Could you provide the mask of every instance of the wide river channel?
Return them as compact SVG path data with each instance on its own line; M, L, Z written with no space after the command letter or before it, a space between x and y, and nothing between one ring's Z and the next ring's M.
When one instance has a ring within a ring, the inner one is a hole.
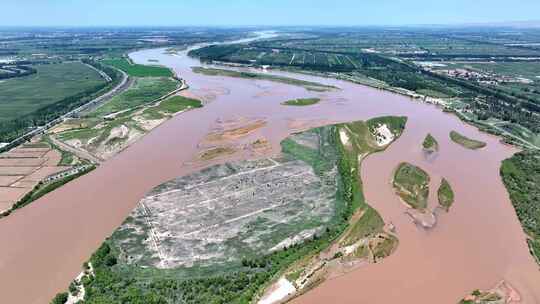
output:
M258 132L272 143L272 155L280 152L279 142L292 132L325 124L367 119L384 115L403 115L409 118L405 132L387 151L368 157L363 164L361 172L367 201L381 214L385 221L395 224L399 245L396 252L379 263L364 266L347 274L328 281L294 301L298 303L397 303L454 304L475 289L490 289L503 279L518 290L524 303L540 303L540 272L526 245L526 239L499 174L501 161L516 152L514 148L501 144L499 138L482 133L433 105L427 105L403 96L343 81L289 73L278 74L333 85L341 89L328 92L310 92L300 87L266 81L200 75L192 72L190 67L202 65L199 61L188 57L185 52L165 54L163 49L150 49L129 54L136 63L158 62L172 69L190 85L189 93L206 101L205 107L175 116L89 174L70 183L0 221L0 303L48 303L54 294L66 288L71 280L81 271L81 266L98 247L123 221L148 190L168 180L201 169L201 163L192 161L200 151L203 138L218 122L246 118L264 119L268 123ZM417 227L405 213L406 209L394 193L390 183L393 170L401 161L408 161L421 167L431 175L430 207L436 207L436 190L442 176L447 178L454 188L456 200L449 213L439 213L436 228L427 230ZM488 147L477 151L468 150L450 141L448 133L452 130L486 142ZM426 157L420 145L428 132L439 140L440 152L434 157ZM318 96L322 101L318 104L306 107L289 107L279 104L287 99ZM235 155L231 159L242 158L246 155Z

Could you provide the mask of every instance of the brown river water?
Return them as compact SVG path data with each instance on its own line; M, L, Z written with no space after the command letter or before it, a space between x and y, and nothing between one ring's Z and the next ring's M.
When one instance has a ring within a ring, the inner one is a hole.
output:
M0 303L46 303L59 291L67 288L70 281L80 272L82 264L109 234L118 227L147 191L157 185L173 178L199 170L202 164L191 162L201 148L199 144L205 136L220 121L241 118L264 118L268 123L258 132L272 143L273 153L279 153L279 142L294 130L291 126L313 127L329 123L362 120L381 115L404 115L410 117L405 132L386 152L370 156L364 163L362 173L367 201L378 210L386 221L394 224L401 244L393 255L377 264L367 265L345 275L328 281L294 301L302 303L455 303L476 288L489 289L504 278L520 292L525 303L540 303L540 271L529 253L522 230L499 176L500 161L514 154L515 149L499 143L498 138L481 133L434 106L426 105L398 95L337 80L281 73L299 78L336 85L343 90L321 93L309 92L302 88L266 81L204 76L192 73L190 67L200 65L199 61L185 57L185 52L178 55L165 55L162 50L146 50L130 54L134 61L142 63L155 59L172 68L190 84L190 93L210 101L205 107L181 114L168 121L91 173L70 183L0 221ZM439 215L437 227L428 231L416 227L405 213L405 208L393 192L390 182L393 170L402 160L417 164L430 173L432 180L431 207L436 205L434 193L442 175L450 181L456 193L456 201L449 213ZM489 145L481 151L467 150L451 142L447 136L451 129L485 141ZM421 149L421 142L429 131L439 140L440 152L434 159L426 159ZM319 104L307 107L287 107L279 104L288 99L316 96L322 99ZM232 156L238 160L245 155Z

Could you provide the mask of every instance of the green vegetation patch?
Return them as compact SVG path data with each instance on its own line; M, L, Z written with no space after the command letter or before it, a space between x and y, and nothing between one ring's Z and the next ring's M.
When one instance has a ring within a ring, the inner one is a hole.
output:
M357 154L364 156L370 153L384 150L386 148L379 146L374 135L375 129L379 126L383 124L387 126L394 136L394 139L398 138L404 130L407 121L407 117L385 116L371 119L367 121L359 121L343 124L340 129L340 132L345 132L352 146Z
M31 76L6 80L0 82L0 121L10 120L35 111L43 107L57 102L65 98L85 91L104 84L105 80L94 70L87 66L79 62L65 62L67 63L35 65L37 73Z
M337 89L336 87L322 84L320 83L307 81L286 77L259 73L245 72L213 68L193 67L192 70L197 73L209 76L222 76L240 78L260 80L265 80L288 84L292 85L301 86L309 90L318 91L324 90Z
M450 136L451 140L460 145L468 149L472 149L472 150L484 148L486 145L486 143L478 140L471 139L455 131L450 131Z
M301 98L299 99L294 99L283 102L282 105L297 106L306 106L316 104L321 100L318 98Z
M454 202L454 193L452 188L450 184L447 180L443 178L440 185L437 193L438 195L438 201L440 206L444 208L448 211L451 206Z
M165 115L171 115L176 113L194 108L199 108L203 106L200 100L193 99L181 96L172 96L162 101L156 106L147 108L143 112L143 116L148 119L161 119L165 117Z
M174 76L170 69L164 67L158 66L153 66L137 64L134 64L125 58L113 58L111 59L106 59L102 61L104 64L112 66L124 71L130 76L137 77L172 77Z
M53 304L62 304L66 303L69 297L67 292L62 292L64 293L58 293L53 299L50 303Z
M361 239L365 238L376 233L381 232L384 226L384 221L376 210L369 206L366 206L361 218L352 225L343 243L344 246L352 245Z
M392 183L397 193L404 202L414 209L423 210L427 207L429 192L429 184L430 178L427 172L416 166L409 163L401 163L397 168L394 174L393 182Z
M437 152L439 149L439 145L436 139L430 134L428 134L425 138L422 144L423 149L429 152Z
M378 117L370 119L366 122L369 127L371 131L378 126L384 124L388 127L394 136L396 138L400 136L404 130L407 121L407 117L403 116L381 116L383 117Z
M137 107L138 106L150 103L167 94L173 91L177 88L178 82L171 78L158 77L156 78L150 77L152 78L142 78L136 79L135 84L130 88L124 92L114 97L108 102L92 113L91 116L102 116ZM166 103L170 105L170 102Z
M512 157L503 161L500 172L504 183L510 195L511 201L515 209L519 219L525 231L531 237L528 241L531 252L536 258L540 265L540 152L533 150L517 153Z

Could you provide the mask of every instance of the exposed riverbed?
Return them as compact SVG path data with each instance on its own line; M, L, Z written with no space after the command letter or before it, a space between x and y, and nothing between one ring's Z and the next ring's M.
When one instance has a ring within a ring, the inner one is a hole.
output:
M405 132L386 152L368 157L363 164L362 175L367 200L381 214L385 221L395 225L400 244L396 252L380 263L366 266L340 277L330 280L295 301L301 303L455 303L475 289L489 289L504 279L519 291L525 303L540 303L540 271L529 253L522 230L499 176L500 161L515 153L514 149L499 143L498 138L484 134L435 107L419 103L402 96L337 80L285 73L279 74L336 86L342 89L328 92L310 92L302 88L268 81L209 76L192 73L191 66L200 66L199 61L187 57L185 51L174 55L165 54L163 49L137 51L129 56L137 63L148 63L152 59L171 68L191 86L188 93L205 100L205 107L177 115L91 173L72 182L0 221L0 289L3 303L47 303L55 293L66 288L81 270L81 265L108 235L119 226L148 190L168 180L190 173L217 162L248 157L242 152L210 162L192 162L204 147L199 144L220 122L244 118L265 120L266 124L256 131L257 136L266 138L272 146L271 155L280 152L279 142L291 132L330 123L361 120L384 115L404 115L410 117ZM436 227L427 231L414 225L389 183L394 169L402 160L420 166L431 175L430 209L436 206L436 190L441 177L448 178L455 191L455 202L449 213L439 213ZM451 129L486 142L488 147L475 151L467 150L451 141L448 135ZM438 140L440 153L435 157L425 158L421 143L428 132ZM281 105L282 101L312 97L321 98L318 104L306 107L289 107Z

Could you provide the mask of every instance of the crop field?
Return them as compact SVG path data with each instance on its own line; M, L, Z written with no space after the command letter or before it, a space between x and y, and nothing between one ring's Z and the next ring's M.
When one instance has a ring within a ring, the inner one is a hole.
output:
M42 107L52 104L65 98L88 90L105 83L105 81L96 71L81 63L77 62L65 62L67 63L37 65L33 66L38 70L36 74L24 77L5 80L0 83L0 122L17 118L29 113L31 113Z
M109 65L115 67L124 71L130 76L137 77L172 77L173 73L168 68L157 66L150 66L138 64L134 64L124 58L114 58L112 59L106 59L101 62L104 64Z
M371 53L341 54L318 52L306 52L289 49L273 49L269 54L267 49L242 46L219 45L205 48L190 52L190 56L198 56L204 61L236 62L259 66L267 65L272 67L310 70L319 72L344 73L341 75L355 75L351 77L359 79L361 83L374 84L378 87L389 85L417 92L427 92L431 95L454 97L463 91L453 85L444 84L437 79L420 75L409 66ZM254 54L255 49L259 50L259 55ZM362 77L356 77L361 73Z
M246 48L225 46L214 46L194 51L191 54L195 56L199 56L203 59L223 61L238 62L261 65L288 66L296 66L317 69L330 70L334 69L337 70L350 71L361 65L355 55L347 55L289 49L280 49L245 47Z
M321 30L316 33L318 37L313 37L263 42L256 43L256 45L274 48L286 48L303 50L348 53L356 53L364 51L370 51L403 57L418 56L441 57L475 57L504 56L540 56L540 50L529 47L525 48L513 47L513 43L521 42L514 39L508 39L507 43L502 43L498 40L492 40L491 33L484 35L474 33L474 38L463 33L455 33L449 30L440 32L424 31L419 29L412 31L400 31L381 29L376 30L362 29L347 31L342 30L333 32L333 29ZM313 32L306 32L306 34L313 34Z
M153 78L142 78L136 79L134 84L130 89L115 97L92 113L91 116L102 116L124 110L136 107L151 102L176 89L178 85L177 81L170 78Z
M15 56L27 59L38 60L54 56L55 60L59 56L63 59L79 59L103 56L115 56L119 57L131 50L141 48L169 47L168 46L181 48L193 43L221 41L228 39L237 39L245 37L251 31L247 29L229 29L177 28L173 29L169 28L163 29L156 28L151 31L144 29L137 30L133 29L126 30L115 28L85 29L71 29L67 31L63 29L40 29L38 36L31 31L22 31L18 29L0 29L0 40L2 44L0 51L0 56Z

